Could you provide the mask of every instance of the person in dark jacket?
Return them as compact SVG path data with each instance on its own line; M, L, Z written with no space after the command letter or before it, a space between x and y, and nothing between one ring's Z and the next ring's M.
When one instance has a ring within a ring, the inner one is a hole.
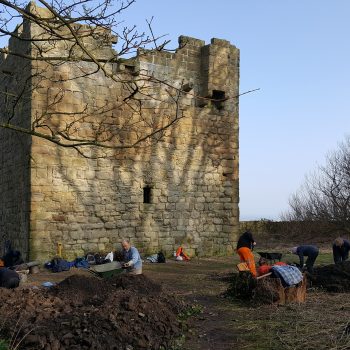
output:
M318 247L311 245L300 245L300 246L292 248L292 253L297 255L299 256L300 264L299 264L301 269L303 269L304 263L304 257L307 257L306 263L306 268L309 273L313 273L313 266L317 257L318 257L319 251Z
M237 250L242 247L246 247L252 250L256 244L256 243L251 232L252 231L246 231L240 236L238 241L237 244Z
M11 289L16 288L19 286L20 280L19 274L15 271L7 268L1 268L0 271L0 287Z
M250 231L246 231L240 236L238 241L237 244L237 252L240 257L240 261L246 263L251 273L255 278L257 274L255 264L254 256L252 252L253 248L256 244L251 232Z
M350 242L340 237L336 238L333 244L333 255L334 263L337 264L342 262L348 259L349 255L350 247Z

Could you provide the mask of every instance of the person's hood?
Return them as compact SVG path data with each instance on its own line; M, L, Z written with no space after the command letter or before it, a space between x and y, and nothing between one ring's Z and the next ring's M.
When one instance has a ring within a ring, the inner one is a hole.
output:
M297 254L297 251L298 247L296 246L292 248L290 249L292 250L290 250L292 254Z

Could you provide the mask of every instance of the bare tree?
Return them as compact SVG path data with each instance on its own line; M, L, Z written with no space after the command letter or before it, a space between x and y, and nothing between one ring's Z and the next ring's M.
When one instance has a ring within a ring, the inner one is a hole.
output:
M338 149L327 156L325 165L320 166L310 175L306 177L305 184L296 193L292 195L289 201L290 209L288 212L282 215L282 219L290 221L299 221L323 223L323 228L329 231L333 231L338 230L349 233L350 231L350 138L348 135L340 145Z
M31 2L27 5L19 0L0 1L0 32L2 36L10 39L9 47L1 49L2 59L1 86L5 87L1 93L2 114L0 120L0 127L42 138L61 146L74 148L86 155L86 147L91 146L114 150L137 147L155 139L160 139L169 127L183 117L184 109L182 101L190 91L184 91L182 84L175 84L138 66L138 60L130 57L137 53L138 57L148 55L154 51L164 51L168 42L154 35L149 21L149 34L138 32L135 26L125 27L119 22L120 14L133 4L134 0L119 1L105 0L98 2L92 0L52 1L38 0L40 7ZM97 85L100 78L107 79L111 88L119 92L112 101L98 100L97 96L90 96L83 101L77 90L71 88L72 84L80 85L80 90L86 81L93 80ZM23 123L23 113L31 107L31 116L30 125ZM112 49L112 44L117 45L118 52ZM8 68L15 66L15 71Z

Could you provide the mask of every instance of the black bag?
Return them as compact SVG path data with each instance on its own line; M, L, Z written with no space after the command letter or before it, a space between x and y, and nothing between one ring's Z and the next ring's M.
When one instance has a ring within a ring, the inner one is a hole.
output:
M96 265L100 265L104 263L104 259L105 260L103 256L100 255L102 254L97 253L93 256L95 257L95 261Z
M166 259L163 253L161 252L158 253L157 262L160 263L165 263L166 261Z

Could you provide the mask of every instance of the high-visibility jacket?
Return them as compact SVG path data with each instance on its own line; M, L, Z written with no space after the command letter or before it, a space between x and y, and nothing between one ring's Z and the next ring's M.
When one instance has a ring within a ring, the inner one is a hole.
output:
M189 256L185 253L182 247L180 245L176 251L176 257L180 256L185 260L187 261L190 260Z

